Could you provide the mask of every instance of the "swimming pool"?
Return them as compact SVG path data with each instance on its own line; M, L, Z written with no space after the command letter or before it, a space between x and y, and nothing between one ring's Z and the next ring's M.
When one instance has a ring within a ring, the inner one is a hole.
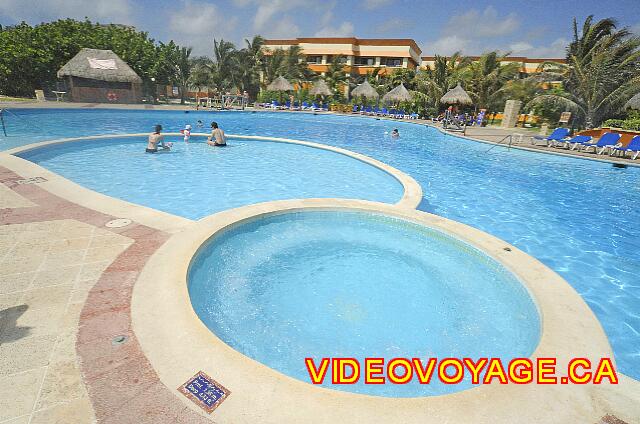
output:
M43 166L71 180L101 193L191 219L198 219L219 211L260 202L298 198L353 198L392 203L396 203L403 197L404 189L400 182L381 169L339 153L296 144L242 139L231 139L226 148L212 148L204 143L204 137L192 138L190 143L175 143L171 151L151 155L144 152L146 141L143 137L86 140L48 146L24 152L20 156Z
M515 357L527 357L534 351L540 337L540 324L536 307L520 282L495 261L471 246L436 230L400 219L362 212L313 212L284 213L250 221L215 235L192 260L188 279L190 299L195 311L208 328L229 345L248 356L294 378L310 382L303 358L352 357L362 361L367 357L393 358L500 357L506 362ZM449 393L469 388L472 384L448 385L438 382L423 386L416 381L402 385L332 385L327 378L323 385L339 390L393 397L415 397Z
M614 350L619 370L640 380L640 260L637 254L640 248L640 168L619 169L604 163L502 148L489 149L488 145L441 134L437 130L409 123L380 121L366 118L294 113L216 113L206 112L95 110L13 110L20 118L8 118L8 138L0 137L0 147L5 149L38 141L73 136L126 133L149 131L153 124L162 123L168 131L176 131L197 120L217 120L228 133L296 138L341 147L367 155L393 166L415 178L422 185L424 197L420 209L463 222L508 241L540 260L564 277L582 296L601 321ZM398 142L391 142L383 133L398 127L402 136Z

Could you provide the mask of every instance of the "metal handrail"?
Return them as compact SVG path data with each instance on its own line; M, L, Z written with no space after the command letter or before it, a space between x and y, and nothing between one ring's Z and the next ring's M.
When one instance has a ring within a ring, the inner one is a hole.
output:
M487 153L493 149L495 147L502 144L505 140L509 139L509 142L507 146L507 147L509 150L512 145L513 140L513 136L512 134L508 134L499 141L489 148L486 152Z

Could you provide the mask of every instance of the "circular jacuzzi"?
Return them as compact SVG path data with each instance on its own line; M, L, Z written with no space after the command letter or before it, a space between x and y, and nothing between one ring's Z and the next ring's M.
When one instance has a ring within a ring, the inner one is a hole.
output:
M364 362L365 358L383 358L388 361L394 358L501 358L505 364L513 357L529 357L539 344L541 327L538 311L527 290L514 275L495 260L472 245L441 231L410 220L371 211L341 210L306 210L276 213L245 220L216 232L197 252L190 264L187 280L191 303L200 320L219 338L237 351L279 372L305 382L311 382L304 358L352 358ZM421 397L455 392L472 387L468 379L459 384L446 385L434 378L430 384L419 384L415 378L408 384L364 384L364 378L353 384L334 386L328 376L322 385L329 388L357 393L390 397Z

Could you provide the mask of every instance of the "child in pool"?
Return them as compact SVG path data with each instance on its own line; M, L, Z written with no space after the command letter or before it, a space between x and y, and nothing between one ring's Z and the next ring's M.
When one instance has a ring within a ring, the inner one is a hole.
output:
M187 124L184 129L180 131L183 134L185 143L188 143L191 135L191 125L189 124Z

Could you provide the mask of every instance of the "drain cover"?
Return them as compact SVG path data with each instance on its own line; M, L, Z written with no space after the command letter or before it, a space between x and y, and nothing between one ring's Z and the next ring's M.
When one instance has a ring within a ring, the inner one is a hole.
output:
M112 345L120 345L126 342L127 341L127 337L123 335L121 335L114 337L112 340Z
M121 228L126 226L132 223L132 219L120 218L119 219L115 219L110 221L105 224L106 227L111 228Z

